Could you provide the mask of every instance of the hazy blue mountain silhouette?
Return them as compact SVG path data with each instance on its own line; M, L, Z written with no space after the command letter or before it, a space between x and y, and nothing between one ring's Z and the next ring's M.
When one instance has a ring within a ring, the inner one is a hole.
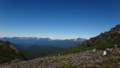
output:
M49 38L44 38L30 37L11 37L13 38L7 37L3 37L5 38L0 38L0 40L7 41L9 41L15 45L20 47L21 48L28 47L26 46L34 45L47 46L53 46L65 48L71 47L75 45L79 44L84 41L86 40L82 38L72 39L67 39L63 40L57 39L58 40L53 40Z

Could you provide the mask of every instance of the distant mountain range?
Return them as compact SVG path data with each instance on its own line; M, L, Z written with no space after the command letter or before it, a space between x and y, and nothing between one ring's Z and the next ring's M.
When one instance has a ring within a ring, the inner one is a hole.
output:
M5 42L9 42L16 48L20 50L20 54L24 56L24 58L28 60L31 59L39 57L42 57L47 55L56 53L64 51L68 49L68 48L81 43L87 39L78 38L76 39L70 39L62 40L56 39L58 40L53 40L49 38L43 38L29 37L11 37L13 38L7 37L3 37L5 38L0 38L0 40L4 41Z
M15 45L21 46L21 48L26 47L31 45L35 45L46 46L53 46L65 48L71 47L75 45L80 44L80 43L85 41L86 39L81 38L73 39L69 39L61 40L59 39L53 40L49 38L44 38L30 37L11 37L13 38L7 37L3 37L5 38L0 38L0 40L4 41L8 41L14 44Z

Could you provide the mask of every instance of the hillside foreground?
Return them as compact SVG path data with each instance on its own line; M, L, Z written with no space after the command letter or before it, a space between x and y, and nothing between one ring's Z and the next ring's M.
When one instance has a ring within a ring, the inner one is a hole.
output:
M2 64L1 63L0 68L120 68L120 48L116 48L116 49L114 48L110 53L104 56L102 54L103 50L98 50L94 53L90 53L92 52L89 50L87 50L87 51L74 54L65 55L59 56L61 55L57 56L45 57L41 58L37 58L32 60L19 62L17 63Z

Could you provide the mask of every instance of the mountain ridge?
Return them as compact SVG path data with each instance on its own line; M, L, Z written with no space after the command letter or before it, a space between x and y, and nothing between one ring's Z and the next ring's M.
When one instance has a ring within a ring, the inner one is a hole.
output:
M7 41L9 41L14 44L18 44L22 46L28 46L32 45L36 44L34 45L48 46L54 46L66 48L64 47L70 47L80 43L86 40L86 39L79 38L75 39L64 39L66 40L55 39L53 40L49 38L44 38L30 37L11 37L13 38L7 37L3 37L5 38L0 38L0 40Z

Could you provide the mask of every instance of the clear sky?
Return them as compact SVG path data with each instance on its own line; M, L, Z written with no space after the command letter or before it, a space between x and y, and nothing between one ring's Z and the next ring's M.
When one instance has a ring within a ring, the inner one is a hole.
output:
M118 24L120 24L120 0L0 0L0 37L23 37L23 36L28 37L43 37L41 38L48 37L54 39L62 39L77 38L79 37L84 38L88 38L93 37L99 34L108 30Z

